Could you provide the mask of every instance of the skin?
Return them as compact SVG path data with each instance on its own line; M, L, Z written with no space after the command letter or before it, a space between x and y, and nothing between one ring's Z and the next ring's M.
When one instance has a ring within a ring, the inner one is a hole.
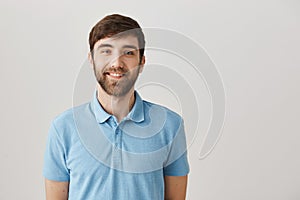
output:
M138 48L138 41L136 37L132 36L127 36L120 38L103 38L95 43L93 54L89 53L88 57L90 62L93 67L98 84L97 86L98 96L98 100L106 112L115 116L119 122L129 113L133 106L135 101L134 90L134 84L139 75L143 70L145 59L144 55L140 61L140 58ZM184 200L186 195L187 176L164 176L165 188L165 200ZM68 200L68 192L69 182L59 182L48 180L46 179L45 183L46 187L46 200Z
M106 112L115 116L119 122L129 113L135 101L134 92L134 84L139 74L143 69L145 61L145 57L143 57L141 61L139 60L138 41L136 37L132 36L126 36L128 37L116 38L104 38L95 43L94 47L93 56L89 53L89 59L93 66L96 78L99 83L97 87L98 93L98 100ZM121 77L115 77L111 75L115 73L122 75Z
M45 180L46 198L46 200L67 200L68 198L69 182L59 182L46 179Z
M187 175L185 176L164 176L165 188L165 200L184 200L186 196L186 190L188 177Z

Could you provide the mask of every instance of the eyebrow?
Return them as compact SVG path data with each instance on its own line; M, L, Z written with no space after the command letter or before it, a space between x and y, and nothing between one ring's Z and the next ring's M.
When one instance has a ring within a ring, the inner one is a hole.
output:
M139 50L138 49L136 46L132 45L124 45L123 48L131 48L135 50Z
M108 47L112 48L113 46L109 44L101 44L96 48L99 49L104 47Z
M113 48L113 45L109 44L107 44L103 43L105 44L101 44L96 48L98 49L102 48L107 47ZM132 45L125 45L121 47L124 48L130 48L135 50L139 50L138 49L136 46Z

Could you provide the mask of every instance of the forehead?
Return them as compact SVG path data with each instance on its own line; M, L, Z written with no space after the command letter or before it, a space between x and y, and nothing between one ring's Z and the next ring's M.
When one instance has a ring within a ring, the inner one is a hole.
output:
M128 46L135 46L137 50L139 48L138 44L138 40L137 37L130 35L126 35L128 36L114 37L107 37L99 40L95 43L94 48L95 49L96 49L101 45L106 44L110 45L114 48L122 48Z

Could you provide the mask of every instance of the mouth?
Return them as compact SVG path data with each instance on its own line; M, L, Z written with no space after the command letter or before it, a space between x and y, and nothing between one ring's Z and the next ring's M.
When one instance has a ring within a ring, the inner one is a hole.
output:
M105 72L104 75L109 76L111 78L116 79L120 79L125 76L125 73L111 72Z

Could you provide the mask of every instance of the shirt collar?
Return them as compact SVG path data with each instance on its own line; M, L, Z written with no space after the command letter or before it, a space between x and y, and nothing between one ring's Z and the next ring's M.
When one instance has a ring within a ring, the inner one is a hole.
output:
M104 110L99 102L97 98L97 91L96 89L93 96L92 105L94 114L96 119L98 123L102 123L104 122L112 116Z
M135 102L133 107L129 113L127 118L135 122L142 122L144 119L144 114L143 101L137 91L135 91Z
M135 101L134 105L131 110L126 117L126 118L135 122L141 122L145 119L144 118L143 101L137 91L135 91ZM97 90L96 90L93 97L92 104L94 114L98 123L103 123L109 119L112 115L106 112L103 108L99 102L97 98Z

